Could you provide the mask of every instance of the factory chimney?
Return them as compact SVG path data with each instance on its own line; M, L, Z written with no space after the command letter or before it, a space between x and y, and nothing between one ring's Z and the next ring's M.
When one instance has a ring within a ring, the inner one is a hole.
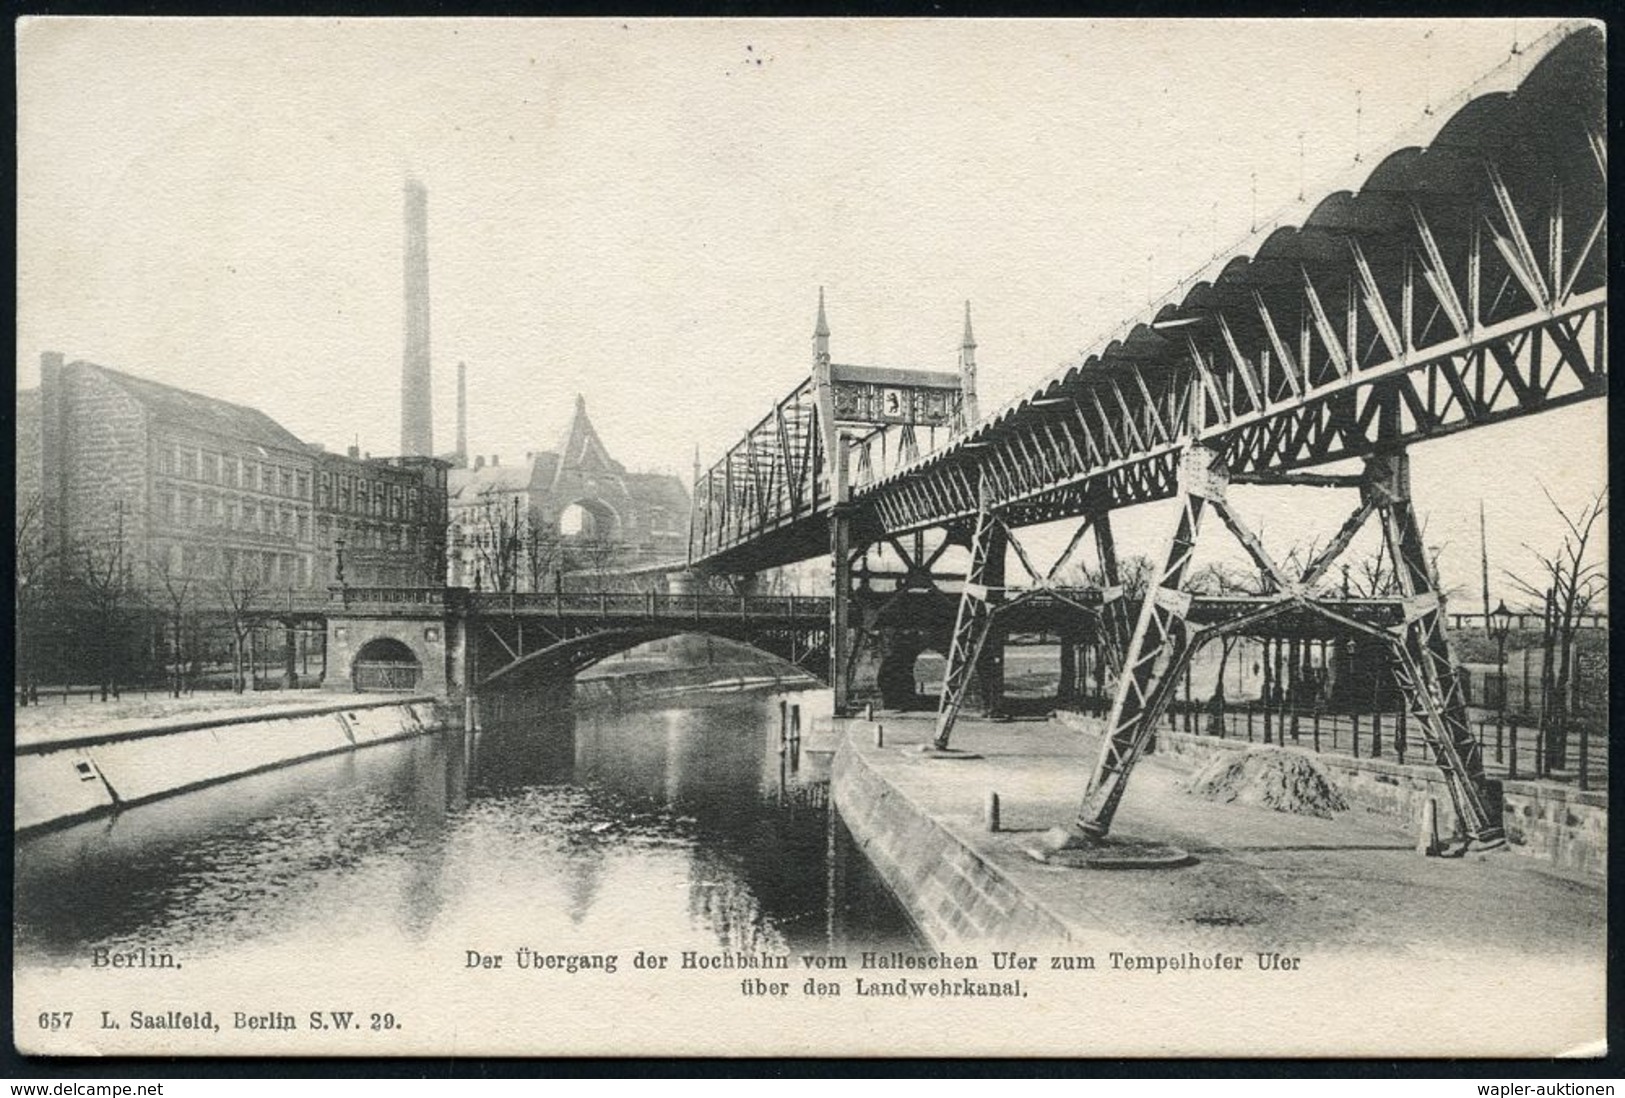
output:
M427 191L418 179L407 177L404 188L404 342L402 376L401 455L406 456L433 456L427 228Z
M459 468L466 468L468 459L467 440L466 373L466 363L459 361L457 371L456 441L455 460Z

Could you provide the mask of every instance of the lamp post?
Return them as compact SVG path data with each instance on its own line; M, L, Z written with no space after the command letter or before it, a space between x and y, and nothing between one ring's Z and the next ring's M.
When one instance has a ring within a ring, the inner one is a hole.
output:
M1497 642L1497 662L1500 690L1498 704L1497 724L1498 738L1502 735L1505 725L1507 685L1505 666L1505 645L1510 629L1513 615L1502 599L1497 608L1488 615L1490 634ZM1517 731L1515 727L1511 731L1511 740L1507 774L1508 778L1515 778L1517 767Z

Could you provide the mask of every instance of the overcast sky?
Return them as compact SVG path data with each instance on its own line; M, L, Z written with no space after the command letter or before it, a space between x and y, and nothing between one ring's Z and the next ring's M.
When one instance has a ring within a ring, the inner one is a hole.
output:
M554 446L579 391L611 452L631 467L686 472L696 443L707 463L808 371L816 288L825 285L836 361L951 369L966 299L973 301L985 409L1035 383L1276 214L1291 223L1331 188L1349 185L1387 151L1431 136L1456 95L1552 27L1551 21L784 21L34 20L19 27L19 386L37 385L39 352L50 349L262 408L302 438L389 454L398 448L402 257L401 185L409 171L428 186L436 447L453 447L455 363L468 362L471 450L508 457ZM1451 581L1476 586L1478 500L1487 499L1493 567L1525 567L1518 543L1552 539L1539 481L1576 505L1605 483L1604 410L1592 405L1427 445L1415 454L1420 496ZM1319 501L1306 519L1259 497L1265 532L1335 525L1347 501ZM1123 519L1119 534L1155 554L1167 520L1148 507Z

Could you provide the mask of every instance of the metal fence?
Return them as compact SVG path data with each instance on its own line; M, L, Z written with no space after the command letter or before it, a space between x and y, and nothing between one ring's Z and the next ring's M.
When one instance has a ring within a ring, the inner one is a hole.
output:
M1162 722L1168 730L1255 743L1298 747L1347 757L1385 759L1401 764L1437 765L1437 758L1407 712L1329 713L1316 709L1269 706L1249 701L1217 706L1210 701L1170 703ZM1480 745L1487 775L1497 778L1550 780L1578 785L1582 789L1608 789L1609 737L1581 724L1570 727L1561 745L1548 742L1552 733L1535 725L1499 721L1491 713L1468 723ZM1079 711L1105 718L1111 701L1092 696L1074 704Z

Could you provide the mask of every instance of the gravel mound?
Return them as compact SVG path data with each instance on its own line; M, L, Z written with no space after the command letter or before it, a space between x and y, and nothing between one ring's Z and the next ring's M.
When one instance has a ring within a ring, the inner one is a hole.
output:
M1224 753L1216 757L1193 776L1188 787L1190 794L1221 803L1236 803L1288 813L1329 818L1335 813L1348 810L1348 805L1326 774L1312 758L1296 752L1266 749Z

